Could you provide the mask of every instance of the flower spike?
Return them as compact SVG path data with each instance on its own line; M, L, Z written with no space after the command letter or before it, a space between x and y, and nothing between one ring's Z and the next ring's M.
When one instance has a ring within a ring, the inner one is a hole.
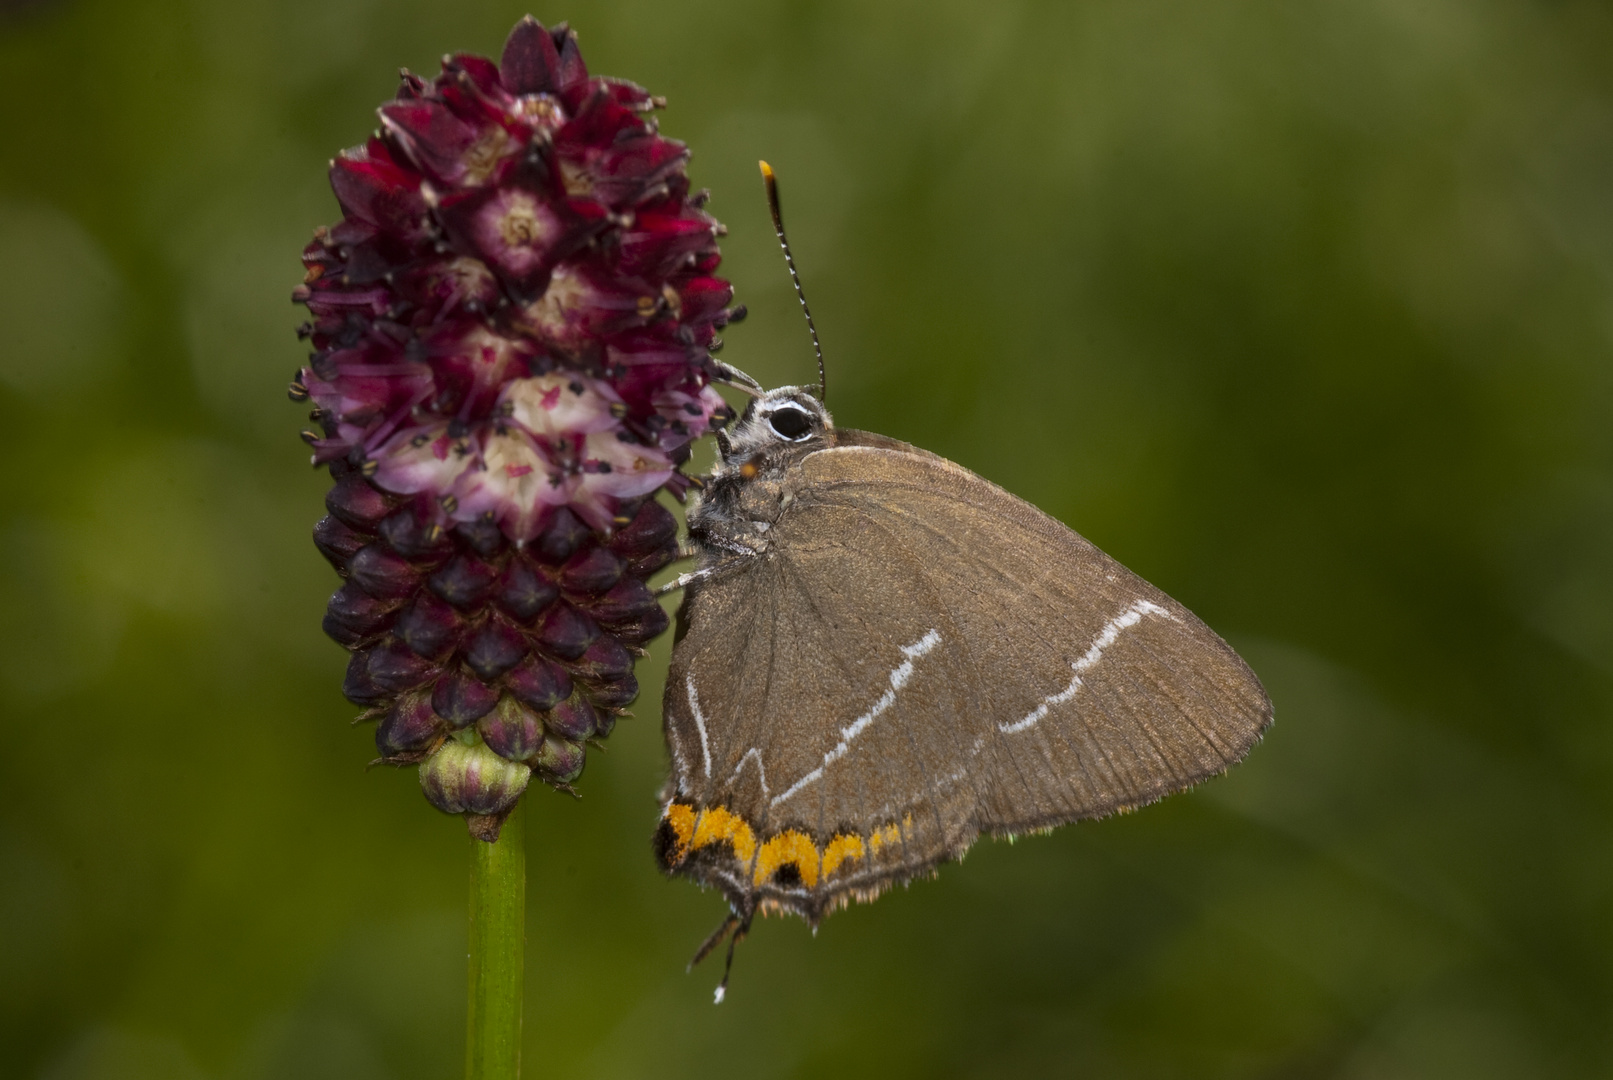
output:
M721 227L689 192L684 144L664 137L646 114L663 103L629 82L588 75L574 32L526 17L512 31L497 62L471 54L448 55L434 80L404 72L396 98L381 107L378 134L335 160L329 176L343 216L304 250L305 280L293 295L312 315L302 332L314 349L289 394L314 406L306 439L335 481L314 541L343 579L325 614L326 633L352 652L343 693L375 716L381 761L419 767L424 793L442 811L466 815L475 835L490 840L533 776L568 792L583 770L587 742L602 739L637 692L632 663L640 645L666 628L668 618L644 582L677 555L675 519L654 497L689 485L678 469L694 440L732 417L711 383L731 375L711 358L719 328L744 315L717 270Z

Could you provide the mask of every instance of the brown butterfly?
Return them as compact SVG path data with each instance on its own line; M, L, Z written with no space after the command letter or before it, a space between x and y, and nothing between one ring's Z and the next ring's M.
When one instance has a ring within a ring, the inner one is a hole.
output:
M737 943L758 911L788 910L815 924L826 912L957 859L981 833L1010 836L1138 807L1226 770L1248 752L1272 720L1271 704L1258 679L1228 645L1189 611L1039 509L946 459L890 438L835 426L818 393L792 386L763 393L745 375L730 373L755 396L732 431L718 434L721 461L687 512L697 567L673 585L685 589L662 713L673 769L653 847L662 869L723 890L733 913L701 949L697 962L732 929Z

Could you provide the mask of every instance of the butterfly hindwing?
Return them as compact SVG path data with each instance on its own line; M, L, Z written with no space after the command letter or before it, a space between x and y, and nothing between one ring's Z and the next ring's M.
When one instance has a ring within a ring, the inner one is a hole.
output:
M772 526L769 548L688 589L666 694L665 722L673 759L673 788L658 837L663 866L722 888L739 911L773 903L815 920L832 905L912 876L962 852L981 831L1012 834L1140 805L1223 770L1243 756L1270 720L1270 705L1256 678L1226 644L1186 610L1054 519L959 466L892 440L841 429L834 446L804 455L792 468L790 505Z
M973 839L961 836L975 799L966 787L939 784L957 760L953 749L928 738L931 717L977 717L970 669L942 667L937 652L961 633L941 611L921 569L899 556L886 562L874 592L837 568L854 549L873 550L877 537L859 537L856 513L828 506L803 510L810 524L846 530L837 536L790 537L788 555L759 557L741 571L691 588L679 624L686 629L675 648L664 712L674 769L672 806L687 805L703 815L687 841L673 846L687 851L685 872L720 885L740 907L767 898L814 918L835 895L876 890L885 881L911 876ZM763 847L782 836L813 866L781 861ZM739 835L717 838L718 827Z

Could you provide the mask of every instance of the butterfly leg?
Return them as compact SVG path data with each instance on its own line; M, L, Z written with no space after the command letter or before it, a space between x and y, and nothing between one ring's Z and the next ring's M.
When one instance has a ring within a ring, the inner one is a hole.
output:
M753 397L761 397L766 392L759 382L752 377L736 368L726 364L718 364L718 375L713 381L733 387Z
M729 559L717 564L683 574L653 591L653 595L658 598L734 568L743 560L737 559Z
M756 557L760 552L752 548L719 538L707 538L708 546L721 548L727 555L718 562L683 574L653 591L654 596L659 597L735 568L745 561ZM694 554L704 554L707 549L695 549ZM683 550L680 546L680 558Z
M701 569L683 574L654 590L653 595L658 598L669 593L683 589L691 584L706 579L724 566L719 565Z

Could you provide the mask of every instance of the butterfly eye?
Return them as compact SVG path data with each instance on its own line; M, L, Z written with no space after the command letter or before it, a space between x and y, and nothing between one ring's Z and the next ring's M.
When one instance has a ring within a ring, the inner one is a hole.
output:
M804 410L793 407L787 407L776 410L767 417L770 427L781 437L791 441L802 439L810 433L812 425L810 415Z

